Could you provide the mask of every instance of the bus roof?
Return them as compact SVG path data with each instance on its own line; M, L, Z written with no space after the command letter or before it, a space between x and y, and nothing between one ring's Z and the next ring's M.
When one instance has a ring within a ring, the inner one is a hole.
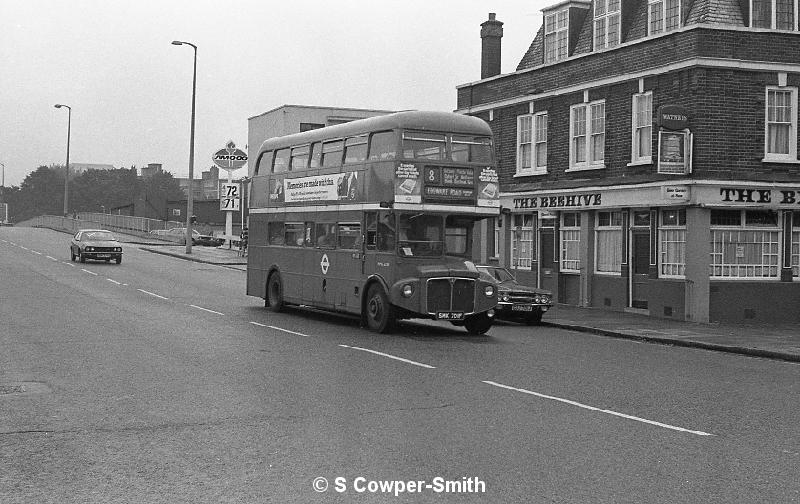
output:
M425 131L450 132L490 136L492 132L488 124L478 118L450 112L430 111L406 111L372 117L285 136L269 138L262 143L259 153L269 150L295 145L301 145L323 140L340 138L377 131L397 129L411 129Z

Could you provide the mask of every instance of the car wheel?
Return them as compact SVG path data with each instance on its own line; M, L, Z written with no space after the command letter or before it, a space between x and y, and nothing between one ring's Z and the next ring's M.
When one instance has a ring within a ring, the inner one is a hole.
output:
M83 253L82 253L79 248L78 253L79 262L84 263L86 262L86 259Z
M282 282L278 273L273 273L269 278L267 284L267 291L265 301L265 305L269 311L276 313L282 311L284 307L284 303L282 291Z
M76 258L75 253L74 253L72 248L70 246L70 253L71 261L74 262L75 262Z
M485 334L491 327L494 320L485 313L472 315L467 317L464 322L465 327L470 334L479 335Z
M122 257L120 256L116 258L116 264L121 264L122 260Z
M538 325L540 324L542 319L543 314L541 311L536 313L532 313L531 315L526 318L526 324L529 325Z
M386 333L392 330L395 320L395 314L393 306L389 303L388 298L381 285L376 283L371 285L368 291L366 301L366 308L365 312L367 324L370 330L380 333Z

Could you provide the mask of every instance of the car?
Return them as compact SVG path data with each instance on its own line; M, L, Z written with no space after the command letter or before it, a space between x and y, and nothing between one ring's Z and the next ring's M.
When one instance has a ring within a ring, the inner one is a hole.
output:
M98 260L102 260L109 262L113 259L119 265L122 261L122 257L123 253L121 244L110 231L101 229L83 229L76 232L71 241L70 248L70 254L72 262L78 260L82 263L85 263L87 259Z
M537 324L541 322L543 314L553 306L553 297L550 291L520 284L509 270L504 267L491 265L478 265L477 268L482 277L492 280L498 284L498 304L495 308L495 318L499 319L522 322L529 324Z
M199 233L196 229L192 229L192 245L209 246L219 246L224 243L224 239L215 237L210 235L206 235ZM186 236L186 227L182 228L173 228L167 231L164 235L166 238L181 244L186 244L185 234Z

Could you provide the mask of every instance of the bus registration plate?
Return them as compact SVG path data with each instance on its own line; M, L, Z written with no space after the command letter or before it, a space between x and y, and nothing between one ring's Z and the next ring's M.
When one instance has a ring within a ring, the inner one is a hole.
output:
M450 321L455 320L464 320L464 312L437 312L436 316L437 320L446 320Z

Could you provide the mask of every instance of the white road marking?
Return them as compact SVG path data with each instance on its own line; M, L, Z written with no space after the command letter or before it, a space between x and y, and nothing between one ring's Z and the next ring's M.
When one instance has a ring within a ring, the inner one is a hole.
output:
M106 280L115 284L120 285L121 285L121 283L117 281L110 278L106 278Z
M27 247L19 245L21 246L19 247L25 250L29 250Z
M33 253L38 255L42 255L42 253L38 251L34 250L29 250Z
M309 335L293 331L270 325L269 328L300 336L307 337L309 337Z
M17 246L17 243L13 242L9 242L11 245L16 246Z
M164 300L168 300L168 298L164 297L154 293L141 289L136 289L139 291L148 295L156 297Z
M189 306L197 309L202 310L207 312L216 314L220 315L224 315L224 313L223 313L205 308L195 305L191 304Z
M693 434L701 436L713 436L713 434L707 433L702 431L692 430L663 423L634 416L610 410L595 407L580 403L575 401L539 393L525 389L517 388L491 381L483 381L483 383L506 389L524 393L542 398L556 401L568 404L593 411L604 413L636 421L669 429Z
M76 267L76 265L69 262L63 261L62 262L62 263L67 265L71 267Z
M89 274L97 276L98 274L92 271L81 268L83 269L80 270Z
M340 344L338 346L366 352L389 358L403 362L430 369L435 369L435 367L407 359L376 351L364 348L345 345Z
M261 327L268 327L264 324L263 324L256 322L251 321L248 323Z
M58 259L48 255L46 257L49 259L57 262L58 260Z

